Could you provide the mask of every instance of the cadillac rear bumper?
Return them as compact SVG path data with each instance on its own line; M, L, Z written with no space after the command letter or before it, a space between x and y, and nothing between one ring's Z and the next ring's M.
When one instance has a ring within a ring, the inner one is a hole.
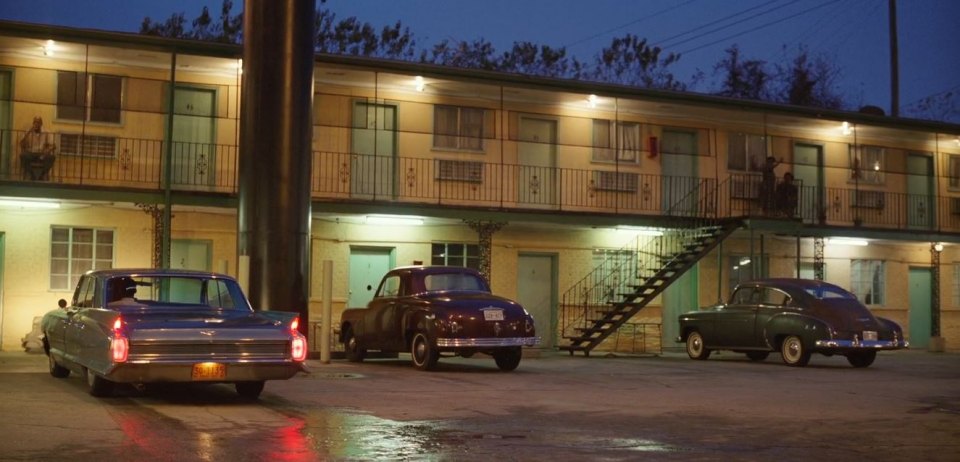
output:
M452 348L461 347L484 348L502 347L525 346L536 346L540 341L539 337L508 337L506 338L437 338L437 346L440 348Z

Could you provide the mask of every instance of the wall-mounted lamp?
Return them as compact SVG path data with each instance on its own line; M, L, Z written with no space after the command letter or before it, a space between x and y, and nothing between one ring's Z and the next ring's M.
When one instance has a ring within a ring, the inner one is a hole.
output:
M853 130L849 122L845 121L844 121L841 126L841 130L843 135L849 135L851 134Z
M52 40L47 40L42 48L43 54L45 56L52 56L54 52L54 41Z
M937 252L942 252L944 247L942 243L940 242L938 242L934 244L933 249Z
M592 94L588 96L587 101L591 108L596 108L598 100L598 99L597 95L593 94Z
M423 92L425 88L425 81L423 77L421 76L416 76L415 79L415 87L416 91L421 92Z
M423 225L424 221L422 218L405 216L379 215L371 215L366 217L365 222L370 225L385 225L408 226L416 226Z

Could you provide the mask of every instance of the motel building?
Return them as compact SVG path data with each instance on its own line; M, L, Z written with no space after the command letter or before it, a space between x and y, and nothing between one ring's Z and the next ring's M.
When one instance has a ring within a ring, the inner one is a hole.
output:
M313 88L309 338L315 352L322 328L335 332L343 308L365 306L388 268L412 264L469 265L487 273L495 293L518 300L534 315L543 348L582 354L593 352L652 353L683 348L676 342L678 314L726 299L737 283L759 277L819 278L851 290L875 313L901 323L913 349L958 351L960 341L960 125L897 118L869 113L830 111L716 97L354 57L316 55ZM158 266L168 254L169 266L238 274L238 157L242 47L8 22L0 22L0 349L17 352L36 319L70 297L79 275L90 269ZM580 331L598 311L630 300L631 314L585 341ZM38 116L50 158L24 157L21 142ZM320 324L323 262L333 261L331 326ZM779 194L786 173L793 174L794 195ZM775 158L774 177L763 173L766 157Z

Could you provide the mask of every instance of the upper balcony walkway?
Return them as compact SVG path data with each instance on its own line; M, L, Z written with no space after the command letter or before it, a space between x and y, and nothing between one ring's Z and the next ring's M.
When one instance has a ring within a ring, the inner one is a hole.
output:
M619 171L611 164L606 170L532 166L467 160L383 156L313 151L310 193L315 201L423 205L503 211L589 214L653 219L667 215L699 217L763 217L789 219L816 226L887 230L912 230L944 234L960 234L960 198L925 195L860 188L819 187L797 183L797 197L786 206L763 187L760 174L734 173L719 178L668 176ZM96 138L79 140L68 154L62 143L48 172L42 164L11 153L22 132L1 132L0 145L5 153L0 168L0 183L20 186L69 187L75 190L96 189L159 192L166 191L168 164L170 191L227 196L237 195L238 146L176 142L169 144L159 140L116 138L114 150L97 151Z

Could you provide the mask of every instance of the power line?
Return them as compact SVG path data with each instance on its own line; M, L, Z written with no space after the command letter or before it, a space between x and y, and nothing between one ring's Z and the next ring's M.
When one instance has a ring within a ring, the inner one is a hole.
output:
M681 52L680 55L684 55L708 47L715 45L721 42L763 29L782 22L810 13L831 4L835 3L840 0L832 0L817 6L771 22L722 38Z
M593 39L606 35L610 33L655 17L673 10L674 10L695 2L700 0L689 0L685 2L659 11L650 15L642 17L619 26L594 34L590 36L570 43L563 46L565 49Z
M666 47L665 43L677 38L702 30L702 28L721 23L727 20L774 3L777 3L781 0L771 0L766 3L745 9L719 19L697 26L694 28L659 41L655 45L664 48ZM721 30L725 27L722 27L718 30Z

